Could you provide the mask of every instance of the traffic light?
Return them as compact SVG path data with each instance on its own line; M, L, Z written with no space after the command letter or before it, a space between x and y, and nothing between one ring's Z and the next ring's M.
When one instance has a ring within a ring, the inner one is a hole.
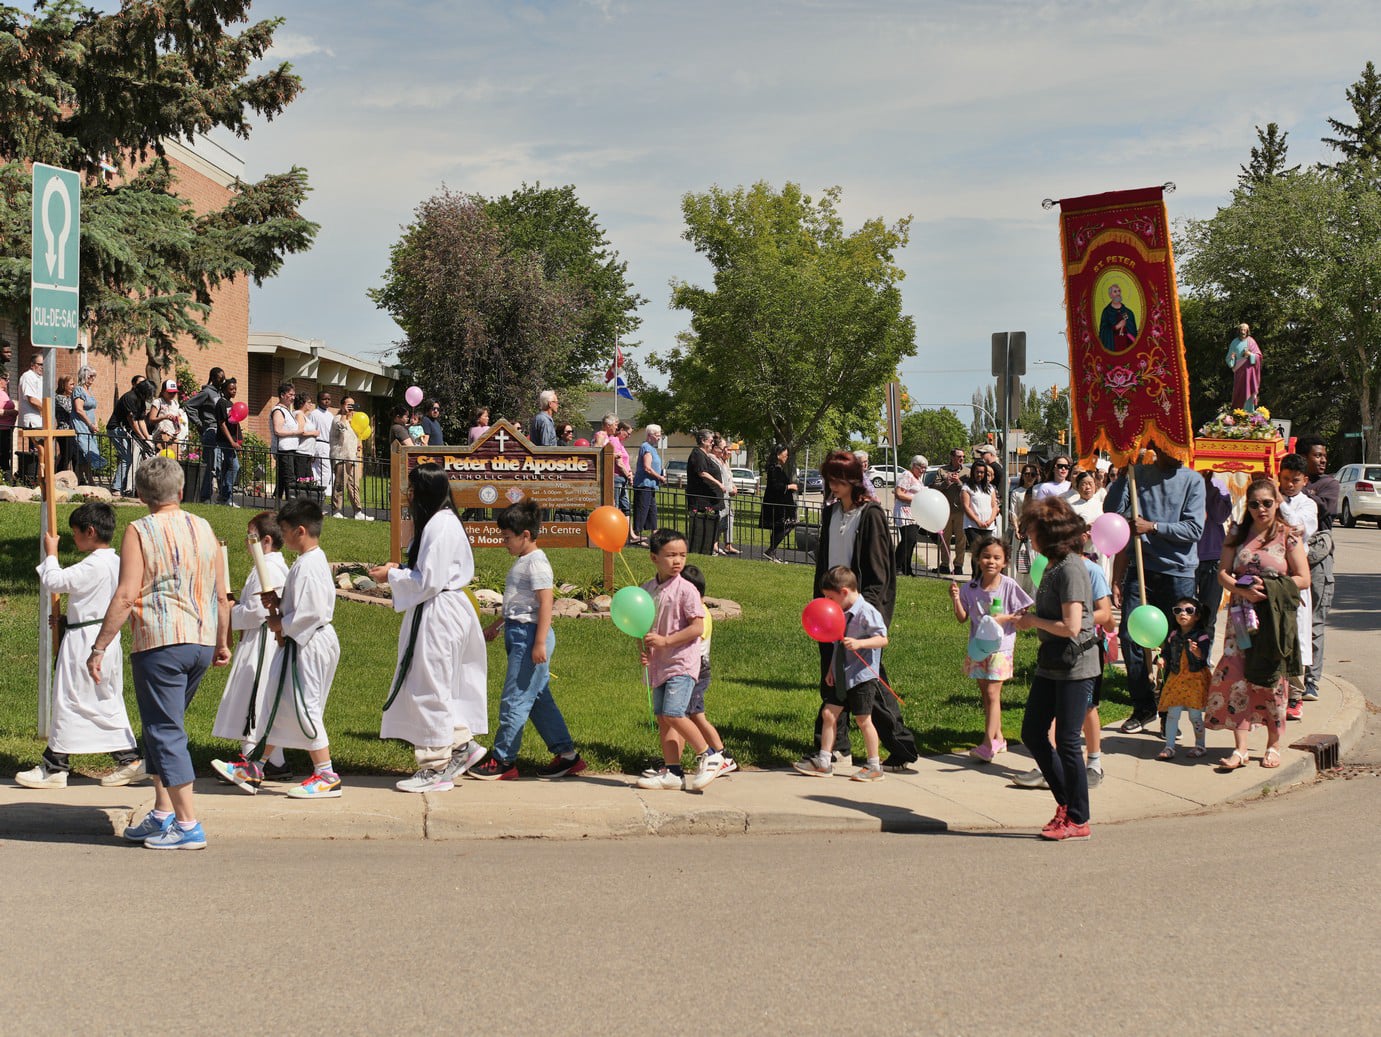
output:
M1058 433L1058 443L1062 446L1066 445L1066 432L1064 429L1060 429Z
M995 433L990 431L986 433L986 442L990 445L995 445Z

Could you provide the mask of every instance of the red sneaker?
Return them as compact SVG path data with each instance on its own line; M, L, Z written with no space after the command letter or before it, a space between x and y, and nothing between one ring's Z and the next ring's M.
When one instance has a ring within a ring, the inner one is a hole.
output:
M1052 833L1064 827L1067 822L1067 808L1062 805L1058 806L1054 817L1043 828L1040 833L1043 838L1056 838Z
M1055 829L1041 832L1043 838L1054 841L1087 841L1090 837L1090 827L1088 822L1076 823L1066 819L1062 825Z

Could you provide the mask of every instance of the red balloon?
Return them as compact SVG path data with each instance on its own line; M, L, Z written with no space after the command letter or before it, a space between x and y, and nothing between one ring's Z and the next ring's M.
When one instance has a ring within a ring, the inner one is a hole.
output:
M242 401L237 401L230 406L229 413L229 418L232 423L242 423L248 415L249 411L247 404Z
M839 604L828 598L821 597L811 600L804 608L801 617L802 626L807 635L818 642L827 643L841 640L844 636L846 628L846 618Z
M576 447L589 447L590 445L589 441L583 438L579 438L574 440L572 445Z
M627 517L618 508L606 505L595 509L587 520L587 533L591 541L603 550L616 553L622 550L628 539L629 525Z

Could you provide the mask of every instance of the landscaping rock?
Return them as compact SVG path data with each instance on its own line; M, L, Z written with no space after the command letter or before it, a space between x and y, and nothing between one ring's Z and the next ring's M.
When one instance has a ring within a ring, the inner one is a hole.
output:
M592 599L589 603L590 607L594 612L603 614L610 611L612 599L610 595L601 594Z
M59 471L54 476L54 481L56 486L62 489L69 490L75 490L78 484L78 480L76 474L70 471Z
M565 618L572 618L583 615L589 612L589 607L583 602L574 598L559 598L553 602L553 616Z
M497 606L502 604L503 596L501 593L485 588L474 588L473 591L475 598L481 606Z
M113 501L113 496L109 490L103 487L91 485L78 485L75 490L75 497L88 502L100 502L109 503Z
M557 598L572 598L577 597L581 589L579 586L569 583L563 583L557 589Z
M34 498L34 490L24 487L0 486L0 502L31 502Z
M366 576L357 576L352 582L353 589L362 593L374 592L378 586L373 580Z
M345 590L350 590L354 588L350 574L341 574L336 578L336 583L339 588Z
M739 619L742 615L741 605L733 600L713 598L708 596L703 599L705 605L712 610L714 620L727 619Z

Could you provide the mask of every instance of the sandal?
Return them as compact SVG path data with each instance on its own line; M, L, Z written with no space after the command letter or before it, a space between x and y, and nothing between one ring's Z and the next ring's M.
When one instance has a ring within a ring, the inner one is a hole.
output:
M1166 746L1157 754L1156 759L1162 761L1168 761L1175 758L1176 753L1174 747Z
M1187 757L1197 759L1203 757L1207 751L1205 746L1196 745L1186 751Z
M1247 752L1240 750L1234 750L1228 757L1220 761L1217 766L1218 770L1226 772L1235 770L1241 768L1249 763L1249 756Z
M741 551L731 545L727 545L724 549L724 553L727 555L737 555L741 554Z
M1272 746L1266 749L1260 764L1261 767L1268 769L1278 768L1280 765L1280 756L1278 747Z

